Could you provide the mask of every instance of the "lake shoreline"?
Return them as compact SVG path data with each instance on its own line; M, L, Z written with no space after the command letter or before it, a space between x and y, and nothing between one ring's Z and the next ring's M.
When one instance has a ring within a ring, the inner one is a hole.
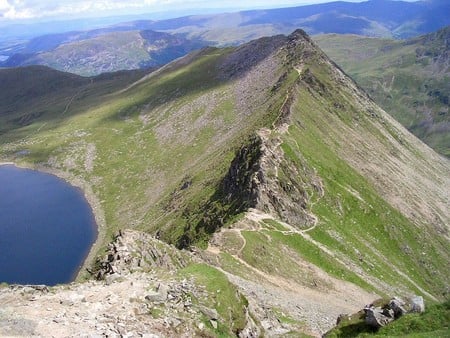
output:
M106 235L106 223L103 209L99 199L94 193L90 184L82 179L71 174L71 173L41 165L35 165L28 163L19 163L8 161L0 161L0 166L5 165L12 165L18 168L34 170L55 176L63 180L68 184L75 188L79 189L81 193L86 200L93 214L97 233L97 237L80 267L74 273L75 278L70 283L79 282L87 278L88 272L86 270L92 266L103 243Z

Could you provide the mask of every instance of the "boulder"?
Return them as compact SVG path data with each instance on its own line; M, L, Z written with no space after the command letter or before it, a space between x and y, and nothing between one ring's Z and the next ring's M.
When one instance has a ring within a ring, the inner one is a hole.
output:
M213 320L218 320L219 316L217 311L215 309L211 309L201 305L200 304L199 309L208 319Z
M165 293L156 292L152 292L145 296L145 299L150 302L162 302L166 301L167 297L167 293L163 294Z
M409 312L423 313L425 311L425 307L424 300L422 296L416 296L418 295L414 296L410 299L410 307L411 307Z
M379 307L367 307L364 309L365 313L365 320L366 324L372 327L377 329L382 327L386 325L394 320L394 311L389 309L383 309Z
M111 273L113 274L106 275L105 280L106 285L110 285L115 282L123 280L122 276L120 274L116 273Z
M389 308L393 310L394 314L394 315L396 319L403 315L407 313L407 311L405 307L406 303L401 299L397 297L395 297L391 299L388 305Z

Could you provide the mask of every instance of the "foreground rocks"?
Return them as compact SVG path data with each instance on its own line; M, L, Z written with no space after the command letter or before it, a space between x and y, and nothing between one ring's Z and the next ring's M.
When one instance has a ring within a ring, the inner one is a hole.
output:
M334 312L355 309L353 302L337 302L350 292L355 294L355 289L347 289L350 285L345 284L345 292L326 294L277 280L281 285L276 285L270 281L263 281L257 271L250 268L243 278L224 271L220 267L212 268L214 257L207 253L180 251L145 233L127 230L118 234L104 256L98 263L98 269L91 272L100 279L52 287L42 286L0 286L0 336L106 337L214 337L231 327L236 320L231 312L220 305L220 294L233 290L227 297L236 297L236 301L245 300L239 308L242 320L238 330L230 330L229 334L241 337L281 337L293 332L305 332L314 336L319 336L333 325ZM183 272L193 265L204 265L228 278L230 285L208 287L196 278Z
M372 303L364 308L365 316L365 320L366 324L376 329L377 329L386 325L405 314L415 312L420 313L424 312L425 308L423 297L419 296L415 296L405 301L403 299L396 297L392 298L387 304L380 306L376 306Z
M0 336L39 336L72 337L78 336L139 337L145 336L154 337L173 336L188 337L195 336L198 330L197 324L200 320L200 311L188 305L186 300L191 293L201 297L205 291L195 285L193 281L178 281L170 278L163 286L169 291L163 305L161 299L152 299L148 296L161 289L161 279L155 275L140 273L132 273L124 280L114 282L107 286L105 282L92 281L81 284L53 287L48 290L39 290L25 286L11 286L0 290L0 302L2 306L0 310Z
M103 279L52 287L40 286L4 286L0 288L0 336L85 337L179 337L211 336L216 328L225 321L216 309L217 303L209 301L215 296L194 278L180 274L180 268L195 260L190 253L179 251L146 234L132 231L126 231L118 236L110 248L114 254L112 260L109 251L104 266L108 269L100 274ZM249 337L259 331L250 322L241 337ZM140 250L144 242L146 250Z
M323 337L332 337L336 336L336 332L343 333L345 328L358 327L361 332L373 332L389 324L404 315L411 313L423 313L425 310L424 298L420 296L414 296L412 297L403 299L399 297L394 297L388 301L381 299L375 301L358 312L351 315L346 314L342 314L337 318L336 327L324 334ZM365 325L366 330L362 329Z
M191 262L193 258L188 252L176 250L168 245L160 241L148 234L141 232L126 230L128 231L120 231L115 237L114 241L108 245L108 249L104 258L98 261L97 268L93 271L89 271L99 280L105 279L110 282L130 273L140 271L150 271L154 269L162 269L172 271L185 267Z

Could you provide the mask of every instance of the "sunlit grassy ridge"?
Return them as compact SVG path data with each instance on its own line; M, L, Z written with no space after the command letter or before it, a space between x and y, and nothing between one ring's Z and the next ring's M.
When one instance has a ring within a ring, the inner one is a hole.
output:
M219 61L232 50L209 49L204 51L190 64L173 65L126 91L81 99L76 98L66 111L60 112L70 99L62 96L59 108L31 124L5 133L2 140L14 139L17 135L26 134L25 138L15 142L3 144L2 155L22 161L14 155L25 149L28 155L22 160L38 164L52 164L58 169L67 170L91 183L94 191L100 198L105 211L108 234L112 234L119 228L132 226L147 230L161 229L168 240L175 241L181 236L187 221L200 216L202 207L214 193L219 180L225 173L237 147L263 122L267 113L262 107L255 107L251 115L245 116L236 106L236 94L232 83L220 79L218 74ZM50 116L56 116L48 122L43 121ZM185 182L190 189L181 189ZM245 117L245 123L239 124Z
M353 151L372 152L383 149L379 154L387 161L391 161L390 156L400 156L387 151L393 144L389 138L392 132L387 129L377 127L381 117L367 104L366 111L352 101L352 93L346 89L338 90L330 81L331 77L325 67L321 68L310 64L311 71L326 90L325 94L319 92L320 87L299 88L297 103L293 110L294 121L283 139L287 148L293 151L284 153L289 157L294 154L305 158L309 166L314 167L323 181L325 194L313 207L312 211L319 217L319 225L309 233L312 238L336 252L340 252L370 274L393 285L399 283L408 285L409 281L395 271L400 271L427 290L433 290L432 282L436 287L432 293L437 294L444 291L448 278L445 267L449 264L449 253L446 248L447 242L436 230L432 231L426 226L415 225L391 205L380 197L380 191L373 188L373 176L368 168L357 160L349 163L341 159L354 157ZM404 152L409 152L408 140L403 140ZM416 287L410 284L408 288L420 293ZM357 149L351 150L349 141ZM419 171L421 164L418 160L416 164ZM361 175L366 170L367 178ZM384 174L395 176L394 172ZM393 272L386 274L392 268Z
M351 82L336 84L340 77L325 65L318 54L301 65L302 71L292 70L297 77L294 93L296 100L290 108L290 124L287 132L273 130L272 137L279 137L282 142L280 146L284 155L282 165L276 169L278 179L288 195L290 185L303 186L308 197L310 210L318 219L318 223L309 229L300 224L297 233L272 220L266 220L259 225L265 230L247 230L241 232L247 242L240 252L235 250L243 243L236 238L225 241L223 247L231 254L238 255L250 265L264 272L297 282L313 283L311 279L297 262L304 260L312 263L337 278L349 281L377 294L406 293L420 293L430 300L445 297L449 263L448 240L439 229L444 224L433 221L433 217L420 221L418 215L407 218L408 212L400 206L403 202L412 203L414 198L410 193L416 189L414 181L406 188L397 170L402 166L412 166L421 173L429 164L416 154L423 153L424 149L414 148L414 138L406 134L399 134L398 127L393 126L385 114L364 96L353 91ZM324 196L320 197L318 192L310 189L305 184L306 172L315 171L323 183ZM223 267L229 271L243 271L243 266L225 254L222 258ZM403 200L399 203L389 197L392 191L379 184L387 184L400 192ZM448 175L448 163L439 169L443 177L435 176L435 189ZM297 168L299 174L288 178L284 176L283 168ZM416 162L408 162L412 155Z

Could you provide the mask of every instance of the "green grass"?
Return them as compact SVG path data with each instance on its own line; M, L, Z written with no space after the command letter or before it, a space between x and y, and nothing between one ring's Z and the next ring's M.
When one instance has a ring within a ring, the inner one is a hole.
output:
M448 34L449 29L445 28L436 33L432 33L425 37L416 38L406 42L384 39L363 37L351 35L329 35L319 36L315 38L321 48L365 89L378 104L414 134L438 152L448 157L450 153L449 119L450 75L445 69L445 64L440 60L445 60L445 38Z
M368 328L364 323L364 316L361 312L361 316L354 316L352 320L348 321L344 321L326 335L327 338L338 337L386 337L431 338L448 337L450 334L450 301L438 304L433 304L428 307L424 313L420 314L413 313L405 315L386 326L381 328L377 331Z
M198 285L204 285L209 294L208 299L197 300L203 305L209 308L215 308L220 316L218 323L217 336L222 337L228 337L236 334L244 328L246 324L246 309L248 303L244 296L239 293L234 285L229 282L227 278L223 273L212 267L205 264L193 264L179 271L180 277L194 278Z
M316 83L321 81L329 91L326 96L317 95L320 89L316 86L316 91L300 89L298 94L300 99L294 109L293 120L298 122L291 125L288 133L282 136L284 142L282 148L291 166L314 169L322 181L325 194L323 198L310 201L314 205L311 210L319 219L319 225L309 233L312 238L351 260L368 274L375 276L393 285L405 284L416 293L421 293L416 287L395 272L395 268L406 274L419 285L434 294L440 294L445 288L447 278L444 266L448 266L448 252L445 248L446 244L435 231L430 231L425 227L418 227L384 200L367 179L363 177L336 154L353 145L341 137L346 127L339 129L343 120L352 129L356 118L359 126L359 132L372 136L382 147L389 146L385 136L378 131L369 119L356 109L349 96L334 89L324 69L316 72L312 65ZM327 271L332 271L326 259L315 259L320 250L307 242L305 247L297 249L301 253L306 253L308 259ZM360 284L362 283L347 273L343 278ZM333 106L333 102L339 102L339 106ZM302 180L300 175L296 180ZM302 239L296 239L300 244ZM426 252L426 256L421 253Z
M275 220L271 219L263 219L262 221L264 226L268 227L267 228L281 231L285 231L288 230L287 228Z

